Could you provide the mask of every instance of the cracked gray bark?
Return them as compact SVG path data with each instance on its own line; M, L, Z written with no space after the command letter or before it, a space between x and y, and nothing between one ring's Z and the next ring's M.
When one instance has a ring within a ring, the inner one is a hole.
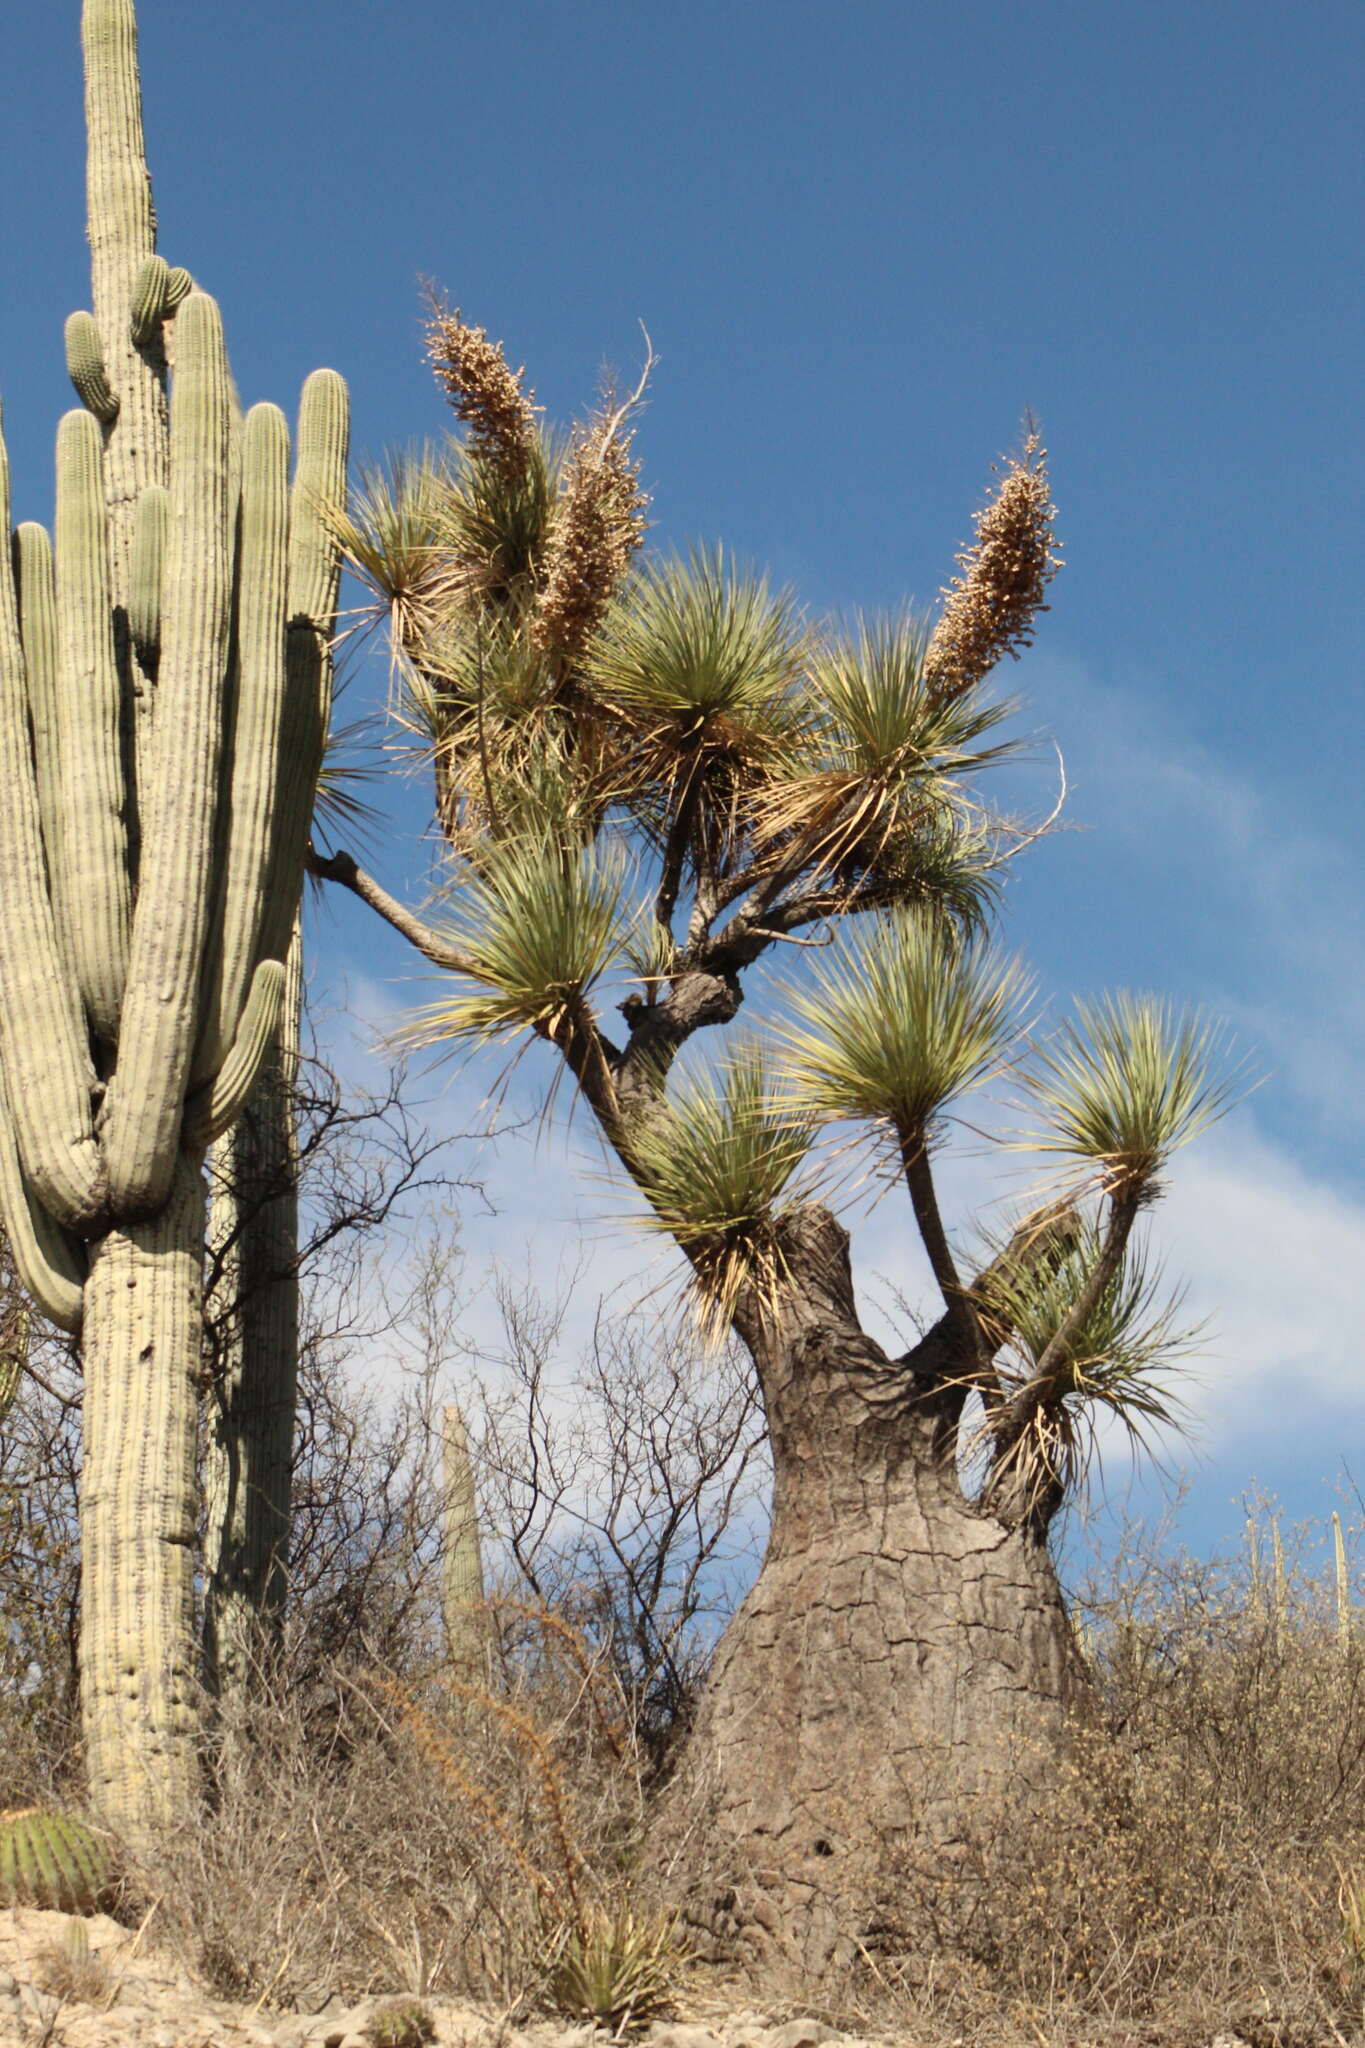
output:
M977 1797L1054 1756L1065 1705L1084 1681L1044 1531L1035 1524L1010 1527L963 1496L953 1454L961 1393L950 1385L963 1358L947 1314L906 1357L892 1361L858 1326L844 1230L825 1210L805 1209L784 1235L790 1282L774 1314L741 1318L758 1368L770 1427L774 1475L771 1534L758 1579L724 1636L685 1764L658 1817L657 1847L685 1864L716 1879L688 1890L687 1917L723 1943L791 1951L814 1969L877 1940L879 1865L898 1838L956 1839Z

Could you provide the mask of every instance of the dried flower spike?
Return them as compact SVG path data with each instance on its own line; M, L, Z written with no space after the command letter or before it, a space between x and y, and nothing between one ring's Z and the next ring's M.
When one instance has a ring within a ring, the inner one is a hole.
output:
M537 646L574 658L600 621L645 535L647 496L639 480L639 464L632 459L633 434L622 431L623 421L638 399L614 409L609 404L578 434L569 454L552 526L543 587L537 603L533 631Z
M1032 642L1034 618L1044 609L1045 588L1063 562L1055 550L1054 512L1046 466L1046 451L1030 421L1022 454L1010 464L997 490L975 518L976 540L957 559L963 571L943 592L947 601L927 651L924 675L937 699L948 700L970 691L1007 652L1012 658Z
M523 369L510 370L500 344L489 340L485 329L465 324L458 309L451 311L436 304L427 328L427 355L457 417L469 428L473 452L478 458L514 475L526 469L536 438L536 410L532 395L522 390Z

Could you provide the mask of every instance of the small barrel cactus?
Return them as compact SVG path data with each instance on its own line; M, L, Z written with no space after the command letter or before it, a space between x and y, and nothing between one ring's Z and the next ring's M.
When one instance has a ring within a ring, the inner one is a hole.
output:
M110 1860L104 1840L89 1827L74 1818L33 1807L0 1812L0 1903L86 1914L98 1911L110 1886Z

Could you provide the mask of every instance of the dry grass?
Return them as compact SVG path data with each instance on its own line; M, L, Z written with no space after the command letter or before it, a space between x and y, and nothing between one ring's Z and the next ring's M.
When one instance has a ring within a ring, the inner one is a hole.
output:
M195 1836L170 1844L147 1881L166 1897L159 1918L195 1972L218 1994L277 2006L378 1991L471 1996L554 2004L549 1983L568 1939L588 1938L607 1907L638 1896L649 1915L651 1885L637 1865L644 1811L643 1772L627 1734L630 1710L605 1663L557 1630L514 1617L503 1629L503 1661L486 1693L453 1681L446 1670L315 1673L306 1692L277 1674L273 1690L227 1732L212 1810Z
M1253 2045L1359 2041L1365 1984L1365 1633L1341 1628L1329 1545L1320 1570L1290 1562L1278 1587L1235 1565L1139 1559L1083 1604L1083 1634L1096 1689L1049 1792L1002 1797L948 1856L901 1839L874 1844L880 1889L874 1932L864 1920L827 1976L724 1987L730 2004L754 1995L821 2011L841 2024L923 2043L1190 2044L1232 2029ZM661 2002L685 1976L690 1998L707 1997L706 1981L668 1952L667 1877L642 1858L648 1788L609 1669L555 1629L511 1615L504 1688L479 1698L441 1676L376 1674L340 1681L328 1702L263 1705L232 1750L214 1815L157 1879L188 1957L224 1993L281 2004L326 1990L455 1994L563 2006L564 1957L574 1954L576 2007L614 1995L611 1929L629 1929L625 1960L662 1959Z
M65 2004L86 2005L103 2011L112 2003L117 1990L117 1980L107 1959L92 1951L84 1921L74 1917L69 1920L61 1938L48 1943L35 1956L33 1978L38 1987Z

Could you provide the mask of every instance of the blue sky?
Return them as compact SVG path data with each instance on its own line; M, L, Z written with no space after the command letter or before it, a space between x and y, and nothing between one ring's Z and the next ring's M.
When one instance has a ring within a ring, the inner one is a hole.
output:
M822 609L932 601L1026 406L1046 427L1067 560L1035 650L1008 679L1028 693L1025 729L1055 736L1066 755L1074 826L1029 855L1010 891L1005 929L1058 998L1118 984L1169 989L1226 1015L1267 1078L1251 1102L1178 1166L1159 1234L1218 1330L1197 1398L1206 1440L1183 1526L1201 1544L1236 1529L1235 1499L1254 1474L1297 1516L1324 1512L1345 1461L1365 1486L1365 1173L1365 958L1360 621L1365 303L1360 274L1365 19L1354 0L1142 7L753 0L474 7L333 0L240 0L229 13L140 0L148 129L165 252L221 297L243 396L289 401L309 367L330 361L351 380L360 450L443 431L444 415L421 361L418 278L432 276L523 363L552 416L590 399L601 363L633 364L644 319L661 358L640 439L660 543L723 537ZM0 214L0 375L20 516L47 516L52 426L71 398L60 361L63 317L86 299L76 0L51 1L6 22L0 99L7 205ZM640 1246L606 1231L574 1137L504 1147L484 1160L502 1214L468 1226L471 1258L526 1263L530 1189L537 1265L590 1215L596 1272L629 1283ZM319 926L314 981L375 1014L417 994L402 949L343 909ZM390 882L421 886L422 790L397 793L393 835L375 857ZM889 1202L858 1231L862 1268L923 1282ZM488 1073L450 1081L432 1113L463 1128L480 1102ZM985 1192L989 1162L970 1157L950 1176L966 1202ZM1007 793L1041 802L1048 755ZM382 664L354 681L356 711L382 690Z

